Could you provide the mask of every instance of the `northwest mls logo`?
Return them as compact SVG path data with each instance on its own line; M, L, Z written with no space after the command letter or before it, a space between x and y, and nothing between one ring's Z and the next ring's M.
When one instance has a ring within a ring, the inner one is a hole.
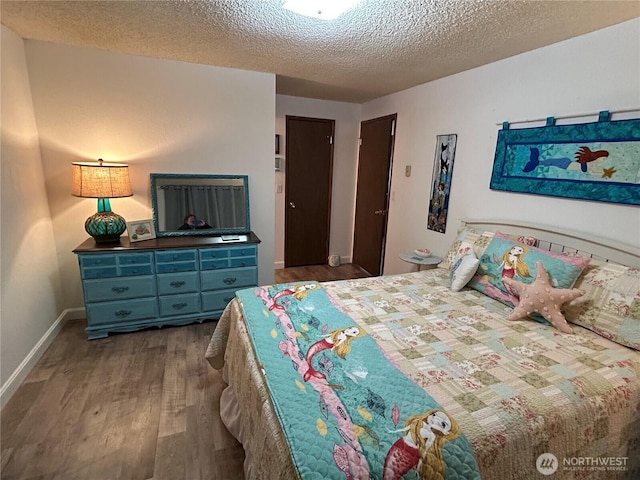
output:
M542 474L547 476L554 474L557 470L559 465L557 457L551 453L543 453L537 458L536 463L536 467L538 471Z

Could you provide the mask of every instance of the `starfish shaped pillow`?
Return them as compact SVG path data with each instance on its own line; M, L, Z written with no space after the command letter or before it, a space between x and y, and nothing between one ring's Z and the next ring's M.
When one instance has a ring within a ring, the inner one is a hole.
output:
M519 294L519 302L507 320L516 320L523 319L535 312L539 313L557 329L565 333L573 333L572 329L568 324L561 310L563 304L583 295L583 291L574 288L570 289L559 289L552 286L549 276L540 260L536 264L536 279L530 284L526 284L507 277L503 277L504 284Z

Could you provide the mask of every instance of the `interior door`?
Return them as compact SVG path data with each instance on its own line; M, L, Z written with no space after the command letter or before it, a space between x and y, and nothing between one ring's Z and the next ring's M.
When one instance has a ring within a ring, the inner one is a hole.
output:
M361 123L360 140L354 233L353 262L361 267L373 276L382 274L391 178L391 171L395 130L397 114L392 115L365 121Z
M285 267L326 264L328 260L331 201L334 120L286 116L285 205Z

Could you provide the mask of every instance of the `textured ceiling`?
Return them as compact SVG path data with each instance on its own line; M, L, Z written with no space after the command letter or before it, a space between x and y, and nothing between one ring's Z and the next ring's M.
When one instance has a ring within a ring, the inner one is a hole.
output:
M0 21L23 38L93 47L109 51L265 72L275 73L277 93L298 96L361 103L378 97L631 19L640 16L640 1L442 0L362 0L358 6L332 21L303 17L283 9L284 0L84 1L15 1L1 0Z

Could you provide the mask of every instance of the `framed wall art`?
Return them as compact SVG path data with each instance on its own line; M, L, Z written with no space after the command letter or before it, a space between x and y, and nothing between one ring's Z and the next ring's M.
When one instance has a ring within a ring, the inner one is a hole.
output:
M640 119L611 121L609 112L602 111L597 122L567 125L556 125L553 117L547 118L546 126L533 128L510 129L506 121L498 135L490 188L496 190L634 205L640 205Z
M431 192L429 204L427 223L427 228L436 232L445 233L448 210L449 197L457 139L457 134L450 134L446 135L438 135L437 137L432 179Z

